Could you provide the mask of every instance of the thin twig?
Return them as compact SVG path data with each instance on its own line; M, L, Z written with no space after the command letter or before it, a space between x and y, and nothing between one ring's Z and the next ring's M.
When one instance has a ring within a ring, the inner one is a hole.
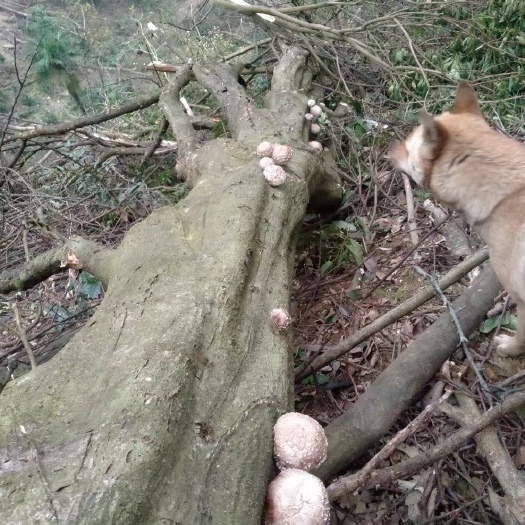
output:
M23 326L18 308L16 303L12 303L12 310L13 310L17 327L16 329L1 321L0 320L0 324L6 329L18 337L22 342L28 356L32 369L35 369L37 366L37 362L32 348L30 344L27 336L27 332L31 327L35 326L39 319L41 314L41 306L39 303L39 309L37 312L36 322L33 322L31 326L27 329Z
M444 393L437 401L427 405L419 415L404 428L400 431L356 474L338 479L327 488L330 501L338 500L346 493L352 493L366 483L379 464L389 457L399 445L416 432L430 417L439 405L440 405L451 395L451 390Z
M430 85L424 69L421 64L414 49L413 43L411 38L408 33L402 25L397 18L393 18L393 19L405 36L408 42L409 48L416 63L419 68L428 89L430 89Z
M333 347L325 349L322 355L318 356L309 366L302 364L296 371L296 379L300 380L340 357L351 350L356 346L423 304L434 297L436 293L432 287L427 287L406 301L357 331ZM457 265L439 280L440 288L443 290L460 280L465 274L488 259L488 251L484 249Z
M391 275L404 264L409 257L422 245L422 243L438 230L445 223L440 223L442 224L435 225L423 236L417 245L413 247L403 256L401 260L390 269L364 296L362 299L363 301L369 298L388 278Z
M425 450L414 456L393 466L372 472L368 479L367 486L383 486L388 485L397 479L405 479L443 458L463 446L465 442L498 419L525 404L525 392L519 392L509 396L500 403L495 405L486 412L471 418L470 422L462 422L462 428L429 449ZM450 404L442 404L438 406L447 414Z
M169 127L169 123L167 119L163 118L161 126L156 138L154 142L146 152L141 162L141 166L144 166L148 159L153 155L155 151L160 145L165 134Z
M38 50L42 39L39 41L31 58L28 66L22 78L20 78L17 65L17 40L18 39L14 38L14 60L15 70L19 86L14 102L11 106L9 114L6 120L6 123L0 137L0 153L5 141L5 136L10 123L14 113L19 98L25 86L28 74L32 66Z
M404 173L402 173L403 182L405 191L407 207L407 219L410 235L411 240L413 245L416 246L418 245L419 241L417 229L417 225L415 221L415 214L414 197L411 185L409 176Z
M468 345L468 339L464 333L455 311L447 297L445 296L437 278L433 275L429 274L420 267L415 265L414 269L418 275L424 277L432 286L445 305L446 305L460 338L460 343L472 369L475 373L482 388L485 392L490 392L490 389L483 376L479 368L475 363Z

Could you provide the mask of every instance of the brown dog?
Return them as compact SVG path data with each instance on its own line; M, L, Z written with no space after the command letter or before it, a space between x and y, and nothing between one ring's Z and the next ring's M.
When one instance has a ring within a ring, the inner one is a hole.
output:
M420 114L420 124L407 138L405 142L394 142L390 152L391 161L397 169L408 174L419 184L431 190L438 200L466 214L469 223L477 229L488 245L491 261L501 283L517 303L518 323L515 337L501 335L495 338L497 352L503 356L515 356L525 353L525 145L491 129L482 117L475 92L467 82L459 82L452 111L433 117L424 112Z

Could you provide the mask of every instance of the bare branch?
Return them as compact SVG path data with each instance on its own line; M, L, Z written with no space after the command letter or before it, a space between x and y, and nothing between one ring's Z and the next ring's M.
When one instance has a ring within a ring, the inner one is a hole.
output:
M389 430L399 416L411 403L415 395L422 390L454 351L458 343L459 337L449 313L442 314L434 324L415 339L372 384L347 411L325 428L329 444L328 458L315 473L322 479L328 479L336 475L358 456L368 449ZM491 267L483 270L473 283L453 304L464 332L469 334L477 328L499 292L500 285Z
M179 100L179 95L182 88L195 78L192 65L190 63L179 69L164 89L160 97L159 105L163 112L166 119L169 123L177 140L179 153L178 158L177 171L180 176L185 179L189 179L191 171L190 162L193 154L197 148L198 140L190 118L185 112L182 105Z
M425 71L420 62L415 51L412 40L410 36L406 30L396 17L394 19L395 22L401 30L406 38L408 42L409 48L414 59L424 79L427 89L430 89L430 85Z
M422 469L430 466L436 462L460 448L468 440L501 417L514 411L525 403L525 392L519 392L509 396L503 401L493 407L483 414L473 414L461 422L462 428L433 447L393 466L371 472L366 477L361 474L369 464L356 474L339 479L328 487L329 498L333 501L345 493L350 493L365 485L370 487L387 486L395 480L408 478ZM441 404L447 414L446 404Z
M96 115L84 117L71 121L56 125L38 127L38 128L5 138L4 143L13 142L17 140L26 140L46 135L59 135L83 127L102 123L122 115L144 109L158 102L159 101L160 91L153 94L145 96L131 101L116 107L107 112Z
M55 248L37 256L19 269L6 271L0 274L0 293L6 294L12 291L24 291L47 279L51 276L70 268L84 268L101 280L106 287L111 275L110 258L113 252L95 243L79 237L75 237L69 240L62 246Z
M435 290L430 286L425 288L415 295L403 303L394 308L384 315L378 318L342 341L337 345L327 349L322 355L317 358L303 371L300 367L296 372L296 378L301 379L318 370L332 361L340 357L362 342L420 306L435 296ZM442 277L439 281L440 288L444 290L460 280L464 275L489 258L487 249L478 252L474 255L459 264Z

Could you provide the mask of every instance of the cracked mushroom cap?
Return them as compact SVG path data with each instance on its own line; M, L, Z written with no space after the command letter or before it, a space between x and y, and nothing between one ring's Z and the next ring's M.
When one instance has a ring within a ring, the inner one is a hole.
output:
M283 309L279 308L276 308L271 310L271 319L273 324L278 330L282 330L286 328L290 325L292 320L289 314Z
M314 105L314 106L310 108L310 113L312 113L315 117L319 117L322 113L322 109L320 106L316 105Z
M270 157L262 157L259 162L259 166L263 169L271 165L274 165L274 162L272 158Z
M278 186L282 185L286 181L287 175L283 168L277 165L273 164L268 166L263 169L263 174L268 183L272 186Z
M273 148L272 155L271 153L272 158L276 164L286 164L292 157L293 151L290 147L285 145L275 144Z
M320 479L302 470L288 469L279 474L270 484L267 493L265 511L265 525L327 525L330 514L330 508L325 487Z
M307 144L317 152L315 153L320 153L323 151L323 147L321 143L317 141L311 141Z
M278 419L274 427L274 456L279 469L299 469L307 471L315 469L326 459L327 451L327 439L323 429L317 421L306 415L294 412L290 412L283 415Z
M268 141L262 141L257 148L257 155L261 157L268 157L272 155L273 147L274 149L274 144Z

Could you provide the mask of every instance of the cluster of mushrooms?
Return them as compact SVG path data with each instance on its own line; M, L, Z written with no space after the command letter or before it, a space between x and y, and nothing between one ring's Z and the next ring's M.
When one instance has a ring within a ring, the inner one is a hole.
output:
M316 135L320 133L321 127L315 122L323 113L322 108L318 105L314 99L310 99L307 103L309 108L309 112L305 114L305 119L311 123L310 130L311 135ZM323 147L320 142L316 141L310 141L308 145L319 153L323 151Z
M257 155L261 157L259 164L263 170L263 174L265 178L271 186L279 186L285 182L288 175L282 167L284 165L293 157L293 151L289 146L277 144L267 141L263 141L257 148Z
M260 158L259 164L263 171L263 175L271 186L280 186L287 180L287 174L282 166L288 163L293 155L293 150L288 146L279 144L275 144L269 141L262 141L257 148L257 154ZM316 104L315 100L311 99L308 102L309 112L305 115L305 119L311 122L310 133L314 135L318 134L321 130L320 126L315 122L323 113L322 108ZM309 141L309 145L318 155L323 151L323 147L321 143L317 141Z
M319 423L311 417L298 413L291 412L285 414L278 419L274 427L274 454L276 463L281 472L270 484L267 492L265 510L265 525L325 525L329 522L330 510L328 498L324 485L321 480L308 472L318 467L326 459L327 451L327 440L323 429Z

